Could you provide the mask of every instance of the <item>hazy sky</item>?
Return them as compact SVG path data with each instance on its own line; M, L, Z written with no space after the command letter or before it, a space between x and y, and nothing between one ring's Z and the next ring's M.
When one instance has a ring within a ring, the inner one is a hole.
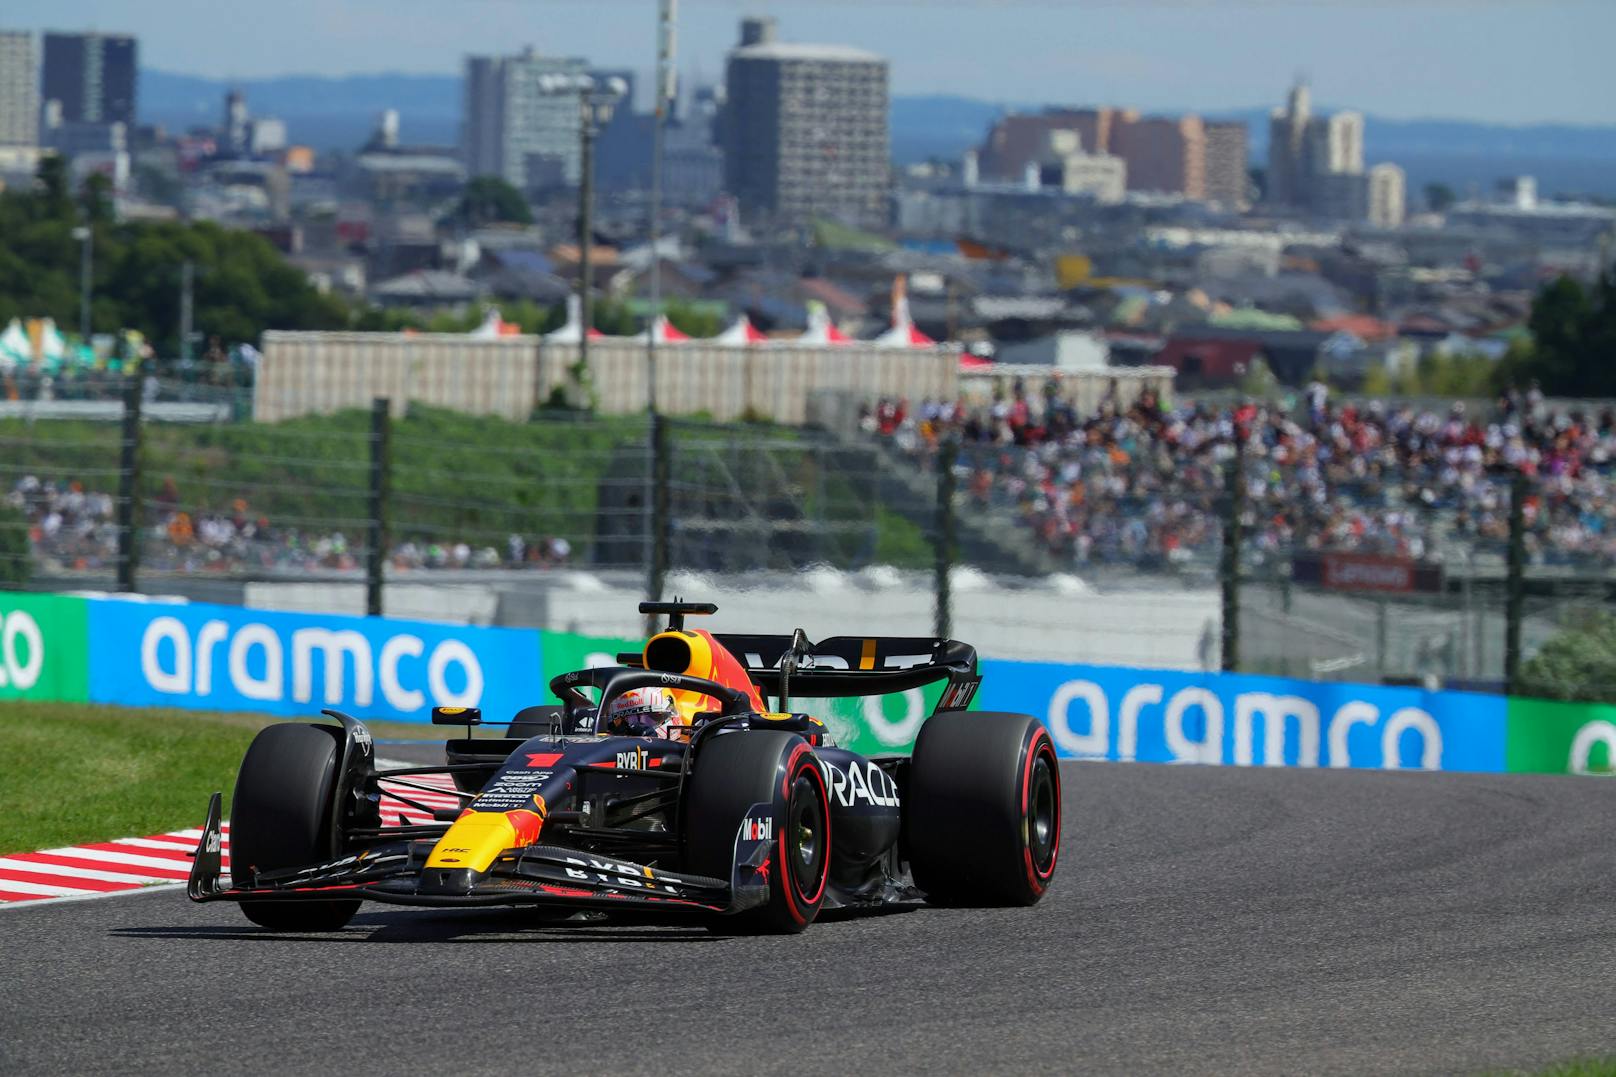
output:
M1319 102L1403 118L1436 116L1511 122L1616 123L1616 0L906 0L680 0L680 68L716 76L743 13L774 14L786 40L855 44L891 57L896 94L951 92L997 101L1113 104L1207 110L1277 103L1295 74L1307 73ZM5 0L0 28L122 31L140 36L142 66L219 77L249 78L272 75L458 71L464 54L511 51L528 42L545 52L581 55L602 66L650 67L655 58L653 0L216 0Z

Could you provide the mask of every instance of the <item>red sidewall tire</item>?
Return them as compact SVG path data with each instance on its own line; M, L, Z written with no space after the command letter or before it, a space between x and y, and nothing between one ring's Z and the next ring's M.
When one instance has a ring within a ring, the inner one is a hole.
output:
M1047 891L1058 863L1061 807L1059 766L1048 733L1036 719L1023 715L982 712L945 712L926 720L917 739L904 806L904 841L914 882L932 902L963 905L1031 905Z
M724 880L731 878L736 834L753 805L769 805L777 836L768 851L769 900L765 905L742 914L717 920L713 926L723 930L776 933L800 933L816 918L828 889L832 842L830 804L824 773L809 744L798 734L767 730L722 732L703 744L693 761L682 814L688 871ZM805 854L810 874L806 877L798 870Z
M816 917L828 887L831 859L831 822L828 791L823 772L808 745L804 742L794 750L786 765L780 792L784 814L777 826L775 857L777 877L771 889L771 906L778 901L783 914L801 930ZM813 811L814 830L821 844L811 859L809 879L803 881L797 868L803 857L797 823L799 806ZM803 795L799 782L807 783L813 803L803 805L795 799Z

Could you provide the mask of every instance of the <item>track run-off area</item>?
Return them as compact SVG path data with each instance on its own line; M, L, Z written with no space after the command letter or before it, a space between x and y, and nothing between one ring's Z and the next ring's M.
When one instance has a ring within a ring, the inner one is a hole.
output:
M194 906L173 888L98 901L38 904L0 911L0 1073L180 1072L733 1073L1107 1072L1352 1073L1526 1070L1616 1047L1616 783L1586 778L1068 763L1063 767L1064 833L1060 867L1051 893L1033 909L952 910L922 907L876 915L829 913L800 937L730 938L681 921L554 921L526 912L417 910L367 905L345 931L320 936L262 933L228 905Z

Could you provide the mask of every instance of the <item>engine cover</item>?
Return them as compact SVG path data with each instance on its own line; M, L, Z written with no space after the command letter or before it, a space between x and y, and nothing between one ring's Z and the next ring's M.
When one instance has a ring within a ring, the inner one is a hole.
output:
M824 771L832 818L832 883L842 888L857 889L869 877L872 866L898 843L901 830L900 792L892 778L873 762L844 749L823 746L815 752Z

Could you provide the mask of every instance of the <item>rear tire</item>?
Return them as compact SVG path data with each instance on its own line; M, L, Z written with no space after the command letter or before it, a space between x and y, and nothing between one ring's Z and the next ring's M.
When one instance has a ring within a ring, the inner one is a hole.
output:
M831 859L830 801L823 772L809 744L797 734L771 731L749 731L718 734L700 748L688 785L684 824L691 872L725 880L731 879L736 835L751 806L761 803L772 806L776 839L770 850L770 896L767 905L714 924L716 929L774 933L800 933L816 918L828 889Z
M335 857L330 828L334 784L337 779L339 731L324 726L289 723L266 727L253 739L239 771L231 808L231 865L267 871L319 863ZM280 931L328 931L340 929L353 917L361 902L357 900L277 901L243 901L240 907L249 920L265 928Z
M1033 905L1043 896L1053 875L1059 852L1061 801L1059 765L1049 735L1036 719L1023 715L977 712L946 712L927 719L917 737L904 812L905 839L914 882L933 903L976 905Z

